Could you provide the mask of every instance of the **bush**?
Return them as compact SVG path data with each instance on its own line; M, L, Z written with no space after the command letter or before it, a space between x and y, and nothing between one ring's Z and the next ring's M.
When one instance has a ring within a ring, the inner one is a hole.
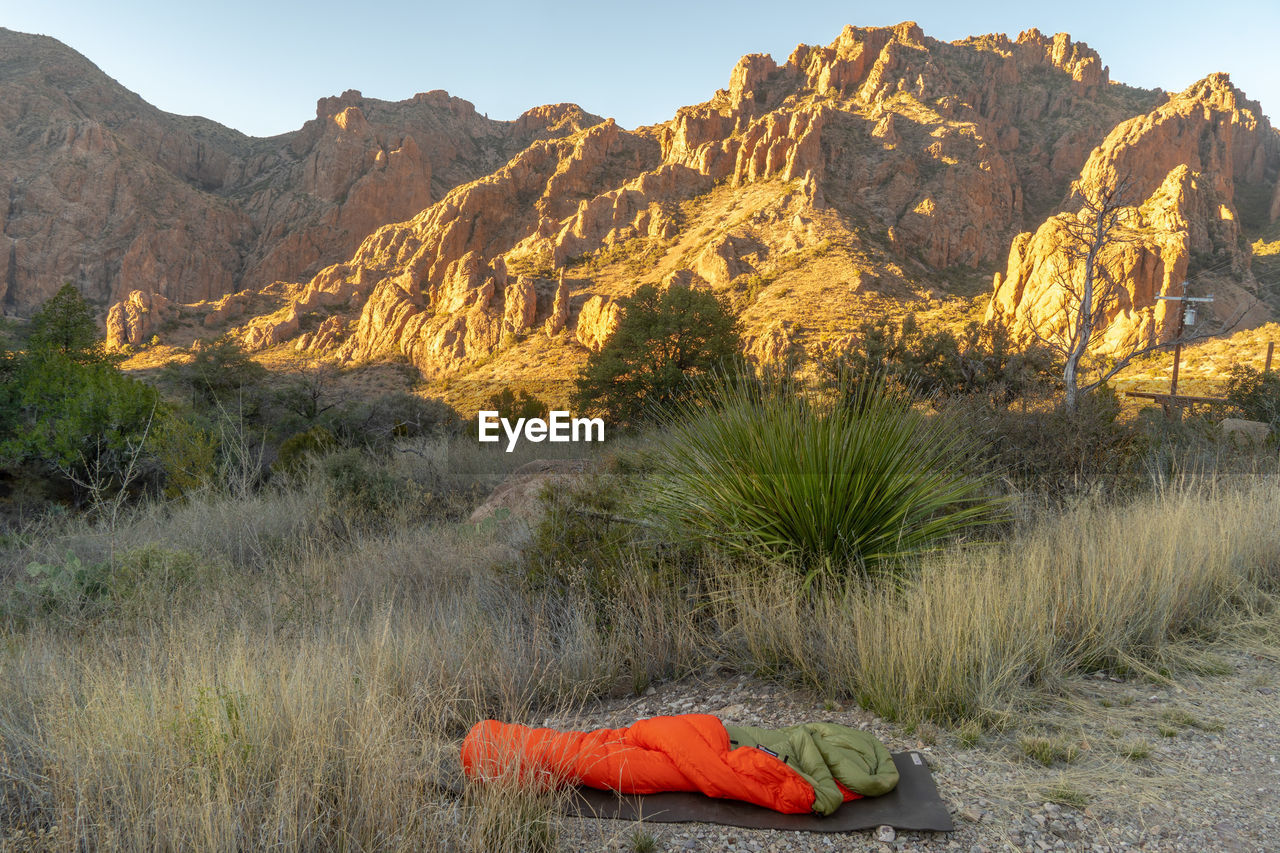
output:
M332 451L336 446L336 441L332 433L323 426L315 426L308 430L297 433L284 441L279 448L277 459L273 466L273 470L284 472L298 471L306 462Z
M514 423L520 419L535 418L547 419L550 409L545 402L523 390L517 392L508 387L490 395L479 408L482 410L497 411L499 416Z
M340 533L349 533L361 527L385 529L411 514L414 508L421 505L425 496L411 483L393 476L361 450L349 449L327 456L319 462L319 469L324 483L327 511L326 521Z
M151 437L151 448L164 474L164 497L174 499L183 497L214 482L218 472L218 458L219 442L214 436L186 417L171 413L158 423Z
M402 392L383 395L370 401L343 407L334 411L328 425L338 442L344 446L377 449L386 448L395 438L410 438L456 429L460 422L457 412L441 401Z
M187 552L150 546L117 554L112 560L85 561L71 550L61 559L50 562L31 561L25 568L24 576L16 581L9 605L46 614L57 613L64 616L131 613L142 614L161 612L174 603L174 595L196 578L199 568L197 559Z
M1274 469L1275 459L1261 448L1241 448L1219 431L1220 409L1184 414L1180 419L1171 419L1155 407L1146 407L1131 418L1121 418L1121 405L1114 391L1104 386L1081 397L1074 413L1061 406L1020 411L993 408L987 401L972 399L951 400L942 409L941 416L981 438L984 448L977 460L985 469L1006 479L1014 489L1047 497L1052 501L1084 493L1123 495L1176 481L1186 476L1236 476Z
M1120 405L1114 392L1106 386L1082 397L1074 413L1061 406L1021 412L996 408L982 400L957 400L942 412L944 418L979 438L982 449L978 457L988 471L1008 478L1018 488L1057 497L1072 493L1102 489L1112 492L1127 492L1140 484L1146 475L1142 465L1148 444L1142 430L1119 420Z
M862 384L851 404L809 401L787 386L763 390L745 381L726 381L716 390L720 403L700 409L696 401L680 408L670 421L662 452L657 455L647 501L657 515L682 533L738 552L760 551L836 567L868 569L930 548L972 526L996 519L1000 504L986 495L987 481L963 474L962 455L973 448L942 420L926 418L898 397L886 394L883 382Z
M594 600L607 600L615 595L626 564L630 573L644 560L629 559L637 555L639 529L629 518L632 510L625 496L635 488L635 478L615 469L571 485L549 484L540 496L545 513L522 550L520 564L523 580L534 590L551 590L576 596L584 595Z
M861 325L855 346L826 352L818 364L831 385L839 385L848 377L888 377L921 396L941 400L960 396L977 395L986 398L993 406L1006 407L1016 399L1044 394L1055 384L1052 354L1040 347L1016 348L1004 326L970 323L958 337L946 329L925 332L921 327L910 313L898 324L887 318Z
M16 584L15 591L19 597L32 603L36 609L43 612L66 611L77 612L87 605L103 598L108 593L110 576L110 565L104 562L84 563L74 552L68 552L63 560L49 563L30 562L25 569L25 578Z
M1251 367L1234 364L1230 370L1227 394L1227 398L1241 413L1244 418L1270 424L1274 430L1280 424L1280 374L1273 372L1263 373Z
M672 286L663 291L652 285L644 285L622 303L622 314L617 329L600 351L591 355L577 380L572 404L578 409L604 415L619 426L637 423L669 406L689 399L693 392L691 380L727 366L742 350L737 323L725 305L711 292Z

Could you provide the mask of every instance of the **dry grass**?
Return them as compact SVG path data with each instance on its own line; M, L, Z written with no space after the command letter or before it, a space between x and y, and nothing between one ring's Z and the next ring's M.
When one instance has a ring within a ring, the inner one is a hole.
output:
M554 798L473 789L458 799L457 744L471 724L486 717L526 720L542 710L559 712L632 680L637 662L664 667L666 659L646 657L671 625L654 620L659 608L629 607L631 639L601 629L606 614L524 594L479 568L491 558L492 542L477 541L464 530L434 528L363 541L341 554L317 547L287 574L268 564L250 576L227 571L169 612L35 620L6 631L6 676L0 689L0 739L5 773L0 785L0 826L43 830L54 848L335 849L552 849Z
M149 509L112 531L79 523L44 534L39 547L9 547L9 566L66 552L114 554L121 565L135 565L139 548L160 543L198 568L149 587L125 571L110 576L110 592L94 601L34 606L5 581L6 622L0 629L0 824L13 844L63 849L218 849L478 850L555 848L558 818L554 794L462 787L456 765L460 737L485 716L535 723L604 694L641 690L651 679L679 677L710 660L804 682L832 695L853 695L880 713L906 720L1000 722L1073 669L1120 666L1153 674L1180 661L1187 640L1220 634L1268 613L1280 563L1280 485L1273 479L1217 492L1182 489L1114 508L1087 504L1032 525L1003 544L937 555L897 581L868 586L830 582L805 591L784 568L707 562L705 593L695 599L632 564L610 601L577 594L527 592L492 566L513 554L500 527L424 523L334 538L316 519L323 496L309 486L239 498L206 494L183 505ZM451 463L496 475L495 462L457 457ZM424 477L436 470L429 455L410 454ZM1065 802L1078 785L1053 794Z
M1225 394L1230 368L1234 365L1245 365L1262 371L1269 342L1280 344L1280 323L1270 322L1259 327L1195 342L1184 347L1180 366L1179 393L1186 395L1220 396ZM1167 393L1171 384L1173 356L1171 352L1159 352L1137 360L1118 376L1114 384L1117 389ZM1272 370L1280 370L1280 356L1274 356Z
M940 555L904 581L871 586L832 583L818 595L807 598L791 575L780 573L734 577L717 598L729 640L742 665L791 675L824 692L848 694L885 716L911 722L921 720L1000 722L1027 699L1027 689L1055 689L1068 672L1106 668L1158 677L1189 660L1186 640L1212 638L1260 612L1270 612L1280 579L1280 485L1272 477L1236 490L1175 489L1122 506L1083 505L1041 522L1003 544Z

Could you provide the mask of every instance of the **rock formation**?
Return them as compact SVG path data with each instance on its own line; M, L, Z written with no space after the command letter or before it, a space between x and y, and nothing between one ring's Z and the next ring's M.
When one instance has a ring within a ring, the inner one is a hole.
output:
M318 102L316 118L298 131L267 139L253 139L204 119L169 115L141 101L78 54L52 39L0 30L0 203L0 295L7 313L28 314L67 281L73 281L88 300L103 306L128 299L131 292L155 293L177 302L212 301L238 290L309 277L324 266L350 256L368 234L384 224L409 218L454 187L485 175L537 139L565 134L600 121L569 105L537 108L513 122L489 121L466 102L435 90L395 104L369 99L354 91Z
M136 346L148 340L157 333L168 312L169 300L157 293L150 293L143 291L132 291L125 300L112 306L106 320L108 340Z
M549 337L553 337L561 332L567 324L569 315L569 292L563 271L561 271L553 299L550 315L545 322L544 329Z
M627 130L569 105L538 106L511 122L489 121L467 102L436 90L393 104L349 92L319 101L315 119L279 138L252 139L205 120L168 115L145 104L53 40L0 31L0 286L7 312L27 314L67 278L108 312L110 344L136 343L155 333L158 317L193 323L195 337L230 330L251 348L290 346L346 362L404 356L431 379L537 353L567 367L601 347L618 322L620 300L642 283L709 287L741 314L749 355L763 362L785 360L843 334L891 300L932 304L972 297L971 278L998 273L988 316L1004 322L1050 324L1057 309L1049 282L1061 271L1063 217L1074 215L1070 185L1097 186L1121 173L1132 178L1131 239L1104 259L1130 285L1106 335L1113 349L1163 335L1164 316L1151 300L1191 277L1228 272L1224 293L1244 304L1254 289L1246 236L1280 215L1278 138L1257 107L1217 74L1175 97L1114 84L1098 53L1064 34L991 35L941 43L910 22L887 28L847 28L829 46L798 46L783 62L756 53L731 69L727 88L655 126Z
M576 334L578 341L589 350L596 351L600 350L616 328L620 319L620 305L615 301L598 295L592 297L585 302L579 315Z
M1264 321L1267 314L1255 297L1248 246L1241 241L1241 226L1265 226L1270 214L1265 200L1280 171L1280 140L1255 103L1247 101L1224 75L1211 75L1146 114L1120 123L1088 158L1077 184L1082 193L1107 185L1122 187L1131 207L1121 231L1100 257L1107 272L1125 287L1122 297L1110 308L1096 351L1101 354L1120 354L1164 340L1176 333L1177 311L1155 297L1181 295L1184 281L1190 294L1204 295L1209 281L1227 304L1240 307L1245 324ZM1008 325L1019 337L1031 338L1034 330L1049 338L1061 333L1068 290L1062 280L1080 280L1082 261L1071 265L1064 250L1064 222L1078 213L1071 207L1046 221L1035 233L1023 233L1013 240L1006 272L996 274L988 318Z

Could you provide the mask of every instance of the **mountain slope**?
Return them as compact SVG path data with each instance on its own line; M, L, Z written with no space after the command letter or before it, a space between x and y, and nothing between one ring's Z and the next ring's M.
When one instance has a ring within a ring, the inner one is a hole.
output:
M1096 52L1062 34L987 35L947 44L906 23L890 28L847 28L828 46L799 46L784 63L762 55L745 56L730 73L729 87L658 125L627 130L568 105L536 108L514 122L490 122L463 101L435 91L394 105L349 93L320 101L315 119L296 132L265 140L151 109L64 47L1 31L0 42L22 60L0 63L0 101L13 117L0 132L1 170L10 192L6 305L29 310L67 269L94 299L115 301L107 323L113 345L138 344L157 332L177 346L229 330L255 350L286 346L343 363L405 357L430 380L459 387L474 383L565 380L617 322L617 299L647 282L712 288L742 316L749 355L762 360L816 353L870 317L916 311L926 322L957 323L985 316L1015 327L1054 311L1047 274L1061 248L1053 239L1055 218L1072 212L1072 183L1096 184L1121 171L1135 176L1134 216L1144 240L1115 266L1132 296L1108 334L1115 347L1168 334L1155 300L1189 275L1224 294L1221 311L1241 309L1252 323L1267 319L1268 284L1253 277L1250 245L1280 216L1280 138L1256 105L1217 74L1174 96L1115 84Z
M487 382L565 377L587 349L599 347L616 319L615 299L645 282L672 282L721 290L743 317L750 355L764 359L815 351L871 316L915 310L954 322L973 315L970 305L1028 227L1035 228L1063 204L1073 179L1095 180L1093 161L1144 145L1116 129L1149 121L1168 96L1112 84L1096 53L1062 35L988 36L950 44L927 38L911 23L883 29L846 29L830 47L800 47L781 66L766 56L746 56L731 73L730 86L705 103L681 109L671 122L627 132L608 122L523 152L495 174L457 189L413 219L378 230L349 260L317 275L305 288L281 291L281 308L241 331L250 345L265 346L296 338L296 347L347 361L405 356L428 377ZM1219 110L1213 128L1244 122L1259 141L1276 135L1216 79L1175 99L1189 110ZM1243 184L1268 192L1275 179L1265 152ZM1166 160L1186 159L1184 151L1157 144ZM1196 229L1211 210L1203 204L1189 215Z
M90 299L105 306L136 289L184 302L216 298L238 290L306 276L346 256L377 226L412 216L453 187L490 172L538 138L562 134L600 120L570 105L538 108L514 122L489 121L467 102L437 90L395 104L365 98L353 91L319 101L316 118L294 132L267 139L251 138L202 118L175 116L154 108L106 76L82 56L54 40L0 29L0 252L0 287L7 312L26 314L69 279Z

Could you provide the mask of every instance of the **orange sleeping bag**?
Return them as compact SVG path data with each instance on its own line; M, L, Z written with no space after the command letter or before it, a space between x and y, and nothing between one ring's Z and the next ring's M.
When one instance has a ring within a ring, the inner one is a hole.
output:
M691 714L643 719L626 728L563 732L486 720L473 727L462 745L462 765L468 777L476 780L515 779L531 785L578 785L635 794L675 791L700 792L712 797L745 801L784 813L830 813L843 802L862 796L852 789L878 773L864 793L882 793L896 785L897 771L883 746L866 733L831 724L810 724L779 732L726 726L714 715ZM856 759L857 773L840 772L851 755Z

